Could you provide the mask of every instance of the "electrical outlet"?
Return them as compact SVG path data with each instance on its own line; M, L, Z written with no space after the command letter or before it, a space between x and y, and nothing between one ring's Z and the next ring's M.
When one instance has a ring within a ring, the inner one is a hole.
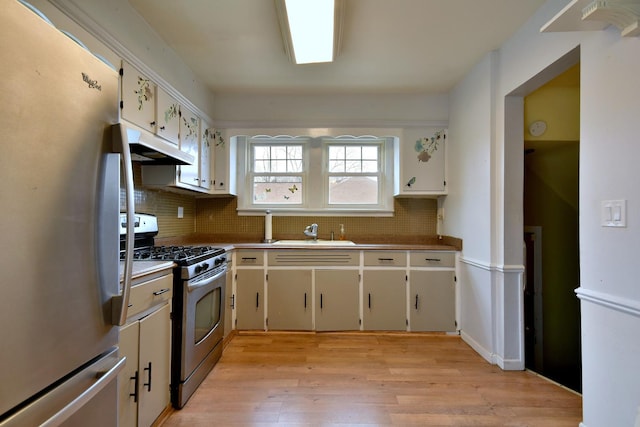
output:
M179 206L178 209L177 217L180 218L184 218L184 208L181 206Z

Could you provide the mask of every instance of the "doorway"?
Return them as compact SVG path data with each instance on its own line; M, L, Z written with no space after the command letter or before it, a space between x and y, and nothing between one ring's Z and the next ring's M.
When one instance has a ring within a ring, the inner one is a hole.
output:
M579 63L524 97L525 125L547 118L549 129L541 134L534 132L525 134L524 149L524 186L523 194L525 258L524 332L526 367L567 387L580 392L581 382L580 305L574 291L579 285L578 203L579 157ZM568 114L572 116L558 121L561 114Z

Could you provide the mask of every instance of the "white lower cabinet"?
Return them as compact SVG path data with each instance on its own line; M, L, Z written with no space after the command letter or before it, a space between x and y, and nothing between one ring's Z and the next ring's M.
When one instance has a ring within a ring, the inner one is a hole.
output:
M365 270L363 278L363 303L364 307L363 312L363 322L364 330L389 330L406 331L407 327L406 308L406 270Z
M240 330L249 330L253 329L264 330L264 317L265 313L264 308L265 303L264 296L264 271L261 269L238 269L236 272L236 298L235 302L236 320L236 328Z
M120 329L120 351L122 356L126 356L127 360L126 365L119 377L120 397L120 426L150 426L167 407L170 399L169 391L170 377L170 305L165 303L162 307L139 320L129 323Z
M173 277L172 270L168 269L149 279L144 278L136 279L131 289L127 323L120 328L120 337L119 341L120 355L126 357L126 364L118 376L119 410L119 427L150 426L169 405L170 401L171 322L170 318Z
M311 330L313 325L312 316L312 270L307 269L303 270L269 270L267 278L268 293L267 328L275 330Z
M337 331L360 330L359 301L359 270L315 270L315 331Z
M239 250L235 256L238 264L236 269L235 328L240 329L341 331L365 330L370 331L423 331L456 332L455 281L455 252L451 251L309 251L295 251L275 250L257 251Z
M455 313L455 287L453 271L427 271L411 270L410 275L410 316L409 320L411 331L439 331L452 332L456 330Z

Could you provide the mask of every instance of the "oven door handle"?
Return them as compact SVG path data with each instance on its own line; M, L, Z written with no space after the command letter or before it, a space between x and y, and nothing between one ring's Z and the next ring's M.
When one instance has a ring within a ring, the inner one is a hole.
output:
M190 292L197 290L201 288L209 285L213 282L221 278L224 278L226 274L226 268L223 268L217 273L211 277L204 279L196 281L192 283L187 282L187 291Z

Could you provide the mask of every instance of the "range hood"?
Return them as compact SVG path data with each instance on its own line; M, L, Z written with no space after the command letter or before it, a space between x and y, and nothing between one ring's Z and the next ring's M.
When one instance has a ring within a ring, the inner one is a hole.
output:
M112 134L114 144L118 151L124 147L128 147L131 154L131 160L140 162L145 165L192 165L195 160L193 156L180 150L177 146L131 123L122 120L121 122L112 126Z

